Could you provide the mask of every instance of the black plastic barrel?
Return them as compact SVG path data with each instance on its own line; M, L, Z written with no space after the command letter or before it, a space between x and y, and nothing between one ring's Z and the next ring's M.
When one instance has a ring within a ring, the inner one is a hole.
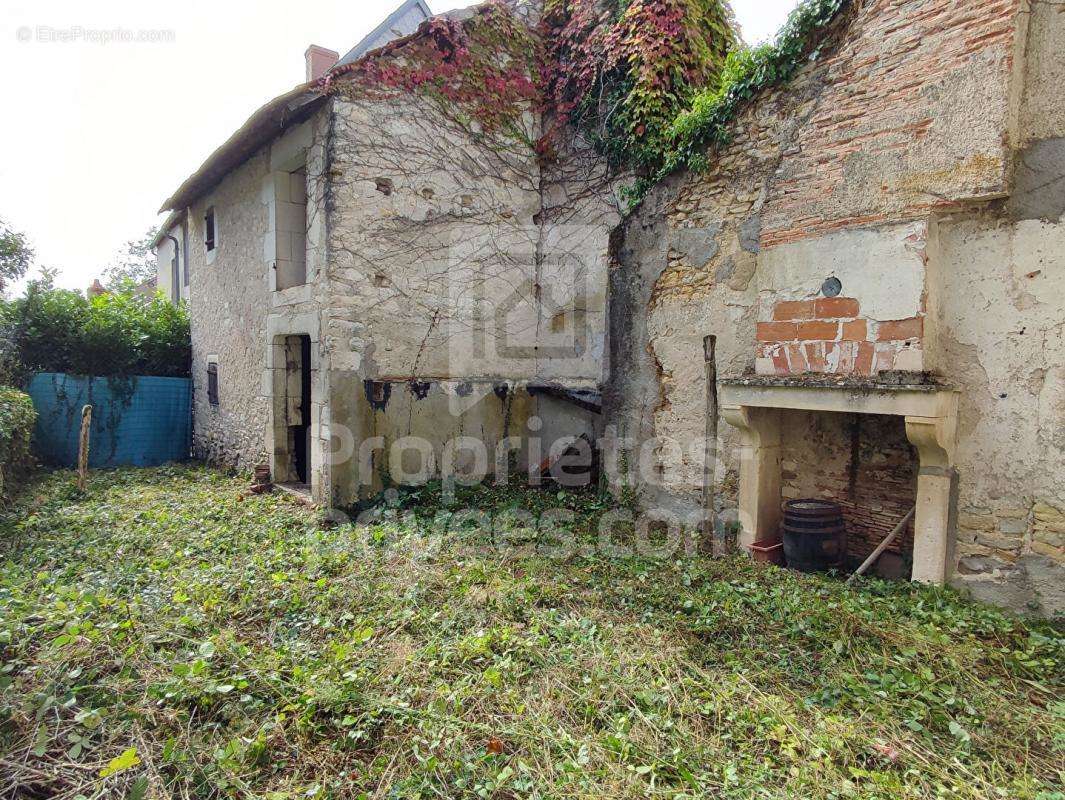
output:
M846 554L846 533L842 510L838 504L826 501L808 499L787 501L784 505L782 531L785 555L789 568L806 573L822 572L843 567Z

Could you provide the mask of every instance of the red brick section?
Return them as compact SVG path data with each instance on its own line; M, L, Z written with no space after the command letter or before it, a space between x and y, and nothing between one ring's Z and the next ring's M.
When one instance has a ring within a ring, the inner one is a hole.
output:
M793 323L769 322L764 322L757 325L757 337L759 342L771 342L792 341L798 339L798 326Z
M860 317L860 302L854 298L819 298L815 300L779 301L773 308L773 320L757 324L758 355L762 360L760 372L783 376L811 373L871 375L896 368L896 356L904 349L921 347L923 333L923 317L879 322Z
M762 247L823 235L840 229L921 216L934 208L949 207L970 198L1000 193L1005 189L1006 161L1001 142L1007 128L1015 35L1026 26L1016 24L1022 0L864 0L856 3L843 45L824 55L814 68L828 83L809 119L804 121L794 146L778 169L787 177L774 186L765 210ZM970 150L960 153L944 149L934 131L943 110L943 97L958 83L987 91L981 110L994 133L979 138ZM881 160L886 168L894 156L904 163L922 165L913 174L900 178L887 175L874 164ZM853 161L858 155L872 167L866 175Z
M812 300L806 300L802 301L784 301L777 303L774 309L774 320L778 321L801 320L806 320L813 319L816 314L816 302Z
M878 341L885 342L898 340L917 339L923 337L923 318L917 317L911 319L883 322L878 327L877 335Z

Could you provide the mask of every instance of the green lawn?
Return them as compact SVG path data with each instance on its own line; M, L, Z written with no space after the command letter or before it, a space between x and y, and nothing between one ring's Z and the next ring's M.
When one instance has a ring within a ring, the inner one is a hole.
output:
M560 563L527 549L487 547L484 533L437 535L428 518L439 511L425 491L402 500L421 515L405 519L394 512L372 527L319 527L313 513L281 497L244 495L245 482L200 467L97 473L86 496L77 496L70 473L42 475L0 522L0 797L382 797L1041 798L1062 798L1065 733L1062 663L1065 638L1048 623L1026 623L942 591L869 581L856 588L735 560L682 559L666 562L578 555ZM520 506L534 511L561 502L555 494L477 488L460 499L504 513L513 538L520 538ZM607 502L590 493L560 500L578 513L573 529L584 542Z

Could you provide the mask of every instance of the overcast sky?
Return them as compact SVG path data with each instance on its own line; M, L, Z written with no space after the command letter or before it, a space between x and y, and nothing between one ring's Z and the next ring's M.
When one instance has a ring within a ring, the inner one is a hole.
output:
M303 81L303 52L311 42L344 52L378 24L401 0L326 0L237 2L214 0L184 0L180 3L134 0L3 0L0 10L0 84L6 112L0 130L0 217L29 236L38 252L38 263L60 269L60 284L72 288L86 288L126 240L137 238L161 221L156 211L166 197L262 103ZM767 40L778 29L797 0L732 0L747 41ZM435 13L468 3L457 0L428 0ZM149 42L114 41L115 29L124 37L145 37Z

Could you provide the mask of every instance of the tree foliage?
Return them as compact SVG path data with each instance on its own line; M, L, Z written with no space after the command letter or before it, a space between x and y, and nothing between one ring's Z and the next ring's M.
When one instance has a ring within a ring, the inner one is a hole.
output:
M77 292L55 288L47 281L34 281L21 298L3 303L0 317L25 372L53 372L110 377L140 375L185 376L189 374L191 352L189 318L184 307L175 307L160 296L148 298L127 289L88 298Z
M139 286L155 278L157 274L157 265L153 250L153 244L156 234L155 229L150 229L139 239L129 240L117 254L112 262L103 272L103 285L110 290L121 290L130 286Z
M5 291L9 284L19 279L25 275L34 259L34 252L23 233L14 230L0 217L0 293Z

